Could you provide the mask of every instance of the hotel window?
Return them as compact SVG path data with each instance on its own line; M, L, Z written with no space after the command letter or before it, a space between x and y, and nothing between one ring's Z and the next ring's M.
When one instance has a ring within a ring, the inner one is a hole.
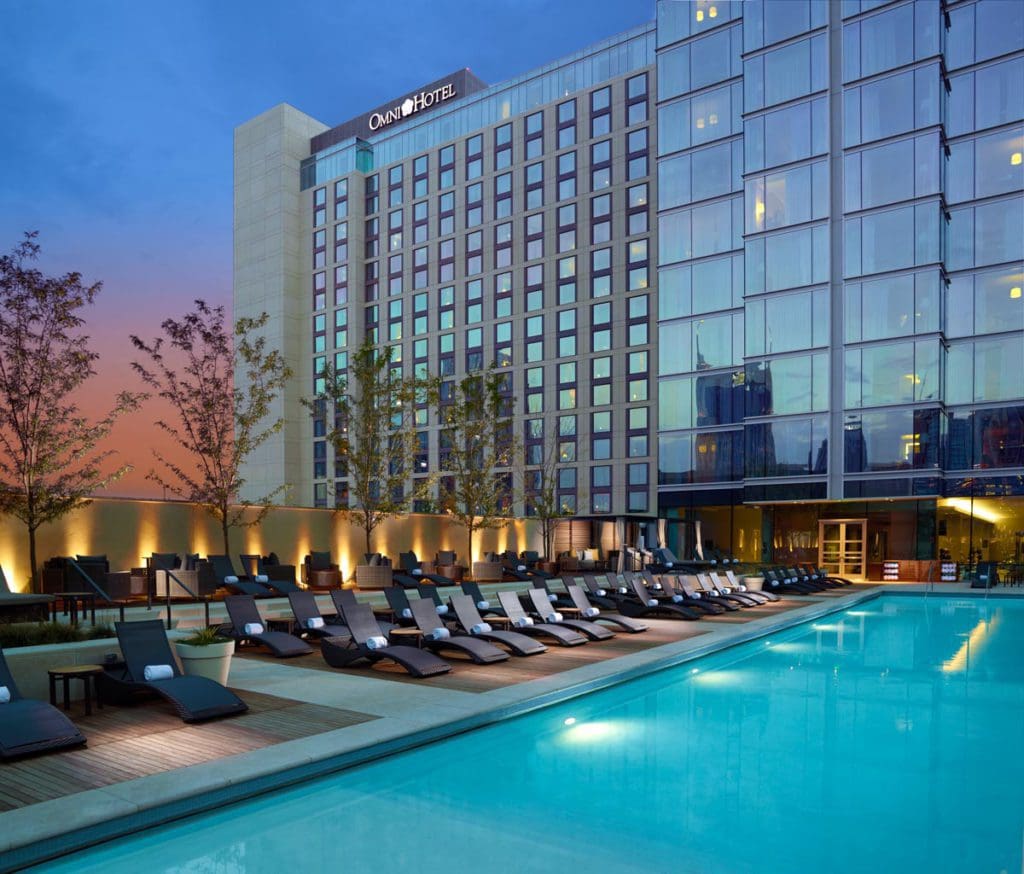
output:
M377 212L379 208L379 178L378 174L374 174L366 177L364 193L365 193L365 204L364 211L366 215L371 215Z
M743 63L744 83L744 108L747 112L782 103L807 94L823 90L827 87L828 72L826 35L822 34L765 53L749 59Z
M348 187L346 178L335 182L335 219L339 220L347 217L348 213L347 191Z
M326 188L318 188L314 194L314 219L313 223L315 227L325 224L327 220L326 199Z
M454 145L448 145L439 150L438 156L439 188L444 189L452 186L455 182L455 149Z
M469 373L477 372L483 369L483 332L481 328L473 328L465 331L466 349L466 372Z
M591 137L603 136L611 132L611 117L610 112L611 92L610 85L591 93Z
M444 236L454 232L454 224L455 196L454 192L447 192L438 196L439 230L439 235Z
M451 376L455 373L454 350L454 334L441 334L438 339L439 357L439 376Z
M511 265L512 257L512 223L508 221L494 226L494 266L497 268L503 268Z
M524 218L524 255L526 260L535 260L544 256L544 213L535 213Z
M495 359L496 366L501 367L511 366L513 363L513 351L512 343L513 331L511 322L501 322L494 325Z
M402 248L402 229L403 219L402 210L398 209L389 213L389 228L388 251L395 251Z
M335 294L335 306L344 305L348 300L348 291L347 287L348 273L348 265L340 265L335 268L334 272Z
M483 232L478 230L465 235L465 243L466 248L465 259L465 271L466 275L474 275L482 272L483 266Z
M509 168L512 163L512 123L507 123L499 126L495 130L495 170L500 170Z
M524 180L526 192L526 210L535 209L543 206L543 187L544 183L543 162L537 162L526 167L524 173Z
M557 200L563 200L571 199L576 196L576 153L573 151L564 153L558 156L557 163L558 174L557 179L558 189Z
M843 95L844 131L844 146L848 147L885 138L936 124L940 121L940 91L944 90L941 68L937 63L887 77L858 87L845 89ZM950 136L961 131L955 131L953 96L956 91L954 81L949 100Z
M524 273L525 283L524 291L525 295L526 311L531 311L543 308L543 263L526 266Z
M644 177L648 172L648 129L645 127L629 133L627 139L627 179L634 180Z
M591 145L591 191L598 191L610 186L612 182L611 159L611 140L605 140Z
M495 198L494 217L496 220L510 217L512 213L512 172L506 172L496 176L494 180L494 188Z
M648 105L647 100L648 86L646 72L627 79L626 85L626 125L631 126L645 122L648 116Z
M467 229L479 226L483 221L483 190L482 183L476 182L467 186L465 190L466 210L465 225Z
M389 172L389 194L388 203L389 207L401 205L402 201L402 190L403 168L400 164L391 168Z
M388 272L389 288L388 292L389 296L402 293L402 281L403 259L402 252L388 257Z
M495 318L502 318L510 316L512 312L512 272L504 272L494 276L494 306L495 310L494 315Z
M418 290L426 287L429 283L428 270L429 258L428 247L424 246L414 250L413 255L413 261L414 275L413 288Z
M413 296L413 334L418 335L427 333L429 329L428 321L429 301L429 295L426 291Z
M438 324L438 328L442 330L451 329L454 325L454 308L455 298L453 286L444 286L439 291Z
M482 140L482 134L477 134L466 140L466 180L471 181L480 177L483 173Z
M413 166L413 198L421 198L426 196L429 192L429 156L425 155L421 155L414 159Z
M426 242L429 237L429 205L428 201L421 201L413 205L413 244L420 244Z
M543 152L543 111L526 116L525 122L525 159L530 160L541 156Z
M391 343L402 339L402 299L398 298L390 301L388 310L389 318L389 328L388 339Z
M576 102L574 98L558 105L557 114L558 129L557 134L557 149L572 147L576 142Z

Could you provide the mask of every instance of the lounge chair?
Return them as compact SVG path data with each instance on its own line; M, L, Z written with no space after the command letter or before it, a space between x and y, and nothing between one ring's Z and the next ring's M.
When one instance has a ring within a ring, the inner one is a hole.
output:
M408 598L404 588L393 586L382 590L398 625L407 626L412 625L412 613Z
M294 579L282 578L275 578L275 576L284 576L271 574L264 566L260 555L252 554L240 554L241 564L249 580L269 588L276 594L285 595L295 592L302 591L294 581Z
M503 611L490 599L483 594L477 582L473 581L463 581L460 586L463 593L471 598L478 610L482 611L486 614L503 615Z
M820 590L799 582L793 577L777 568L764 568L760 571L770 591L787 593L797 595L808 595Z
M713 586L725 595L732 595L750 600L756 607L765 604L769 599L758 592L747 591L746 586L734 586L728 579L724 579L715 571L710 571L707 576Z
M556 575L541 570L536 566L541 562L541 557L537 551L525 550L520 553L519 559L521 563L525 564L532 574L544 578L552 578Z
M422 571L422 563L413 551L400 553L399 558L399 572L404 572L405 575L417 578L418 582L425 580L429 580L439 586L447 586L453 584L449 578L433 573L426 573Z
M572 578L575 584L585 588L588 599L595 604L605 610L617 611L618 607L617 596L627 594L624 585L622 592L618 592L616 584L607 580L611 575L602 574L600 576L588 573L581 576Z
M360 603L352 590L346 589L331 589L330 595L336 610L336 617L337 624L344 625L345 610L349 607ZM371 610L377 618L379 623L385 634L389 633L391 629L397 627L394 623L381 621L378 615L378 609L371 606ZM393 616L393 611L389 609L385 611Z
M719 600L723 600L731 602L745 608L750 607L757 606L759 602L744 595L721 590L712 582L707 574L703 573L694 575L701 589L704 593Z
M690 620L698 620L701 614L691 608L678 604L674 604L669 600L657 600L639 577L634 577L628 585L629 594L617 597L617 604L620 613L632 617L661 616L667 618Z
M420 598L431 601L434 605L437 615L441 616L443 620L447 621L447 616L449 612L449 607L442 600L438 587L435 584L423 583L417 586L417 592ZM451 583L446 580L446 585Z
M250 580L244 575L237 574L232 564L230 557L226 555L208 555L207 559L212 569L218 587L224 588L233 594L248 595L254 597L268 597L275 593L267 586L261 583Z
M739 581L732 570L725 570L726 578L730 587L735 590L742 592L750 591L746 586ZM759 595L766 601L778 601L782 600L781 596L776 593L762 589L755 593Z
M154 693L171 703L185 722L196 722L245 712L249 708L238 696L217 682L203 677L182 675L160 619L114 623L125 665L122 673L108 671L98 677L100 694L103 700L119 700L140 693ZM163 674L164 678L146 680L146 667L151 668L151 674Z
M627 633L640 633L648 630L649 626L634 619L620 615L600 611L597 607L593 605L582 587L572 583L566 588L573 605L580 611L581 617L592 622L606 622Z
M489 664L508 660L510 654L488 642L463 633L453 633L440 621L433 601L421 598L411 598L409 601L415 624L422 634L422 646L435 652L446 650L454 650L467 656L476 664Z
M665 574L660 577L663 591L672 603L684 605L707 615L721 615L731 609L739 609L733 605L717 603L710 599L704 597L704 593L695 590L686 583L683 577L672 574Z
M343 618L351 634L349 638L324 638L321 642L321 654L330 667L343 668L361 660L371 661L392 660L404 668L411 676L422 678L447 673L452 666L429 651L407 646L390 646L369 605L360 603L347 603L343 612Z
M240 644L249 641L263 646L270 650L273 655L280 658L311 654L312 648L298 637L284 632L267 630L265 622L260 614L253 597L248 595L233 595L225 598L224 603L230 619L230 629L227 633Z
M343 637L349 634L347 627L338 623L329 623L321 613L317 604L315 593L307 591L296 591L288 595L290 605L294 616L300 629L311 637L319 638L328 637Z
M0 652L0 695L4 699L0 705L0 759L5 759L86 744L86 738L76 726L60 711L48 703L22 697L1 649Z
M498 593L499 600L506 615L511 621L514 628L522 633L532 636L540 636L552 639L563 646L578 646L586 643L587 638L575 631L558 625L546 623L537 623L527 615L522 606L516 593L509 591L503 591Z
M564 618L549 600L547 591L533 587L528 593L532 606L532 612L536 613L543 622L566 627L578 632L595 641L611 640L616 635L611 630L586 619L580 619Z
M539 641L518 632L496 629L492 628L480 614L470 595L464 594L453 594L450 599L454 614L459 624L466 633L484 640L507 647L510 652L517 656L529 656L545 652L548 648Z

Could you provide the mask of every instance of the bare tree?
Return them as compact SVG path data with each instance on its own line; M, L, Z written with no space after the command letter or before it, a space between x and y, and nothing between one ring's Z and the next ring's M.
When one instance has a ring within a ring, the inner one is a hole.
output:
M467 529L467 561L472 562L474 533L478 530L502 528L510 524L513 500L510 470L514 464L517 444L511 425L511 399L504 395L505 376L492 368L482 374L472 374L453 384L450 397L442 399L439 409L441 426L441 448L439 500L441 506Z
M531 515L540 521L544 550L544 558L549 561L553 558L554 532L558 518L571 515L557 494L559 473L561 461L557 439L548 439L542 446L543 454L540 467L527 469L524 474L526 483L525 500L528 505L527 515Z
M417 413L423 417L422 428L426 426L427 411L437 403L437 381L425 376L403 376L400 364L393 362L391 346L378 350L368 338L351 357L347 372L338 372L328 365L323 374L325 390L312 399L303 401L315 419L323 421L327 439L347 479L349 491L348 503L336 505L336 511L353 524L364 529L366 553L372 553L373 532L387 519L408 512L412 503L427 499L436 477L426 473L425 448L420 445L417 429Z
M224 306L211 307L201 300L195 300L195 309L179 320L168 318L160 325L165 335L148 343L133 334L131 340L136 349L148 356L148 363L133 362L132 367L175 414L157 421L157 425L193 458L194 469L154 451L154 455L162 464L165 472L151 471L147 477L183 499L203 506L221 526L225 554L229 554L229 529L260 524L274 500L288 488L284 483L258 500L241 500L238 495L245 482L240 473L242 464L254 450L283 428L284 418L268 421L272 404L293 373L278 350L268 349L265 337L256 335L268 323L268 314L238 320L234 328L235 344L225 321ZM261 508L254 517L246 513L251 507Z
M85 323L80 311L94 302L102 284L84 285L78 272L52 277L31 266L41 250L32 231L8 254L0 257L0 513L13 515L27 527L32 589L37 583L36 533L38 528L89 502L86 497L130 471L128 464L104 473L105 463L114 451L98 449L121 414L136 409L144 396L123 391L116 396L112 410L96 421L83 414L75 400L85 382L95 374L94 366L99 354L88 349L88 337L80 332Z

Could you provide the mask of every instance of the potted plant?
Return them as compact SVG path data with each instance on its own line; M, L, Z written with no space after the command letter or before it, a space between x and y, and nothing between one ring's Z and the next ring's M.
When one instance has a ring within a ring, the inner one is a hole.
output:
M206 677L226 686L230 667L231 658L235 647L235 641L219 635L216 628L201 628L189 637L176 642L177 653L181 662L183 671L186 675Z

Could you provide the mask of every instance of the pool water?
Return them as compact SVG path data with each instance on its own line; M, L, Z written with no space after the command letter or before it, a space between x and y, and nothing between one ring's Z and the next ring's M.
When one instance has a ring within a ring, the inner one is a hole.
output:
M84 872L282 872L290 869L427 872L797 872L1020 872L1024 829L1024 604L1016 601L892 596L629 683L278 793L120 840L49 864L45 870Z

